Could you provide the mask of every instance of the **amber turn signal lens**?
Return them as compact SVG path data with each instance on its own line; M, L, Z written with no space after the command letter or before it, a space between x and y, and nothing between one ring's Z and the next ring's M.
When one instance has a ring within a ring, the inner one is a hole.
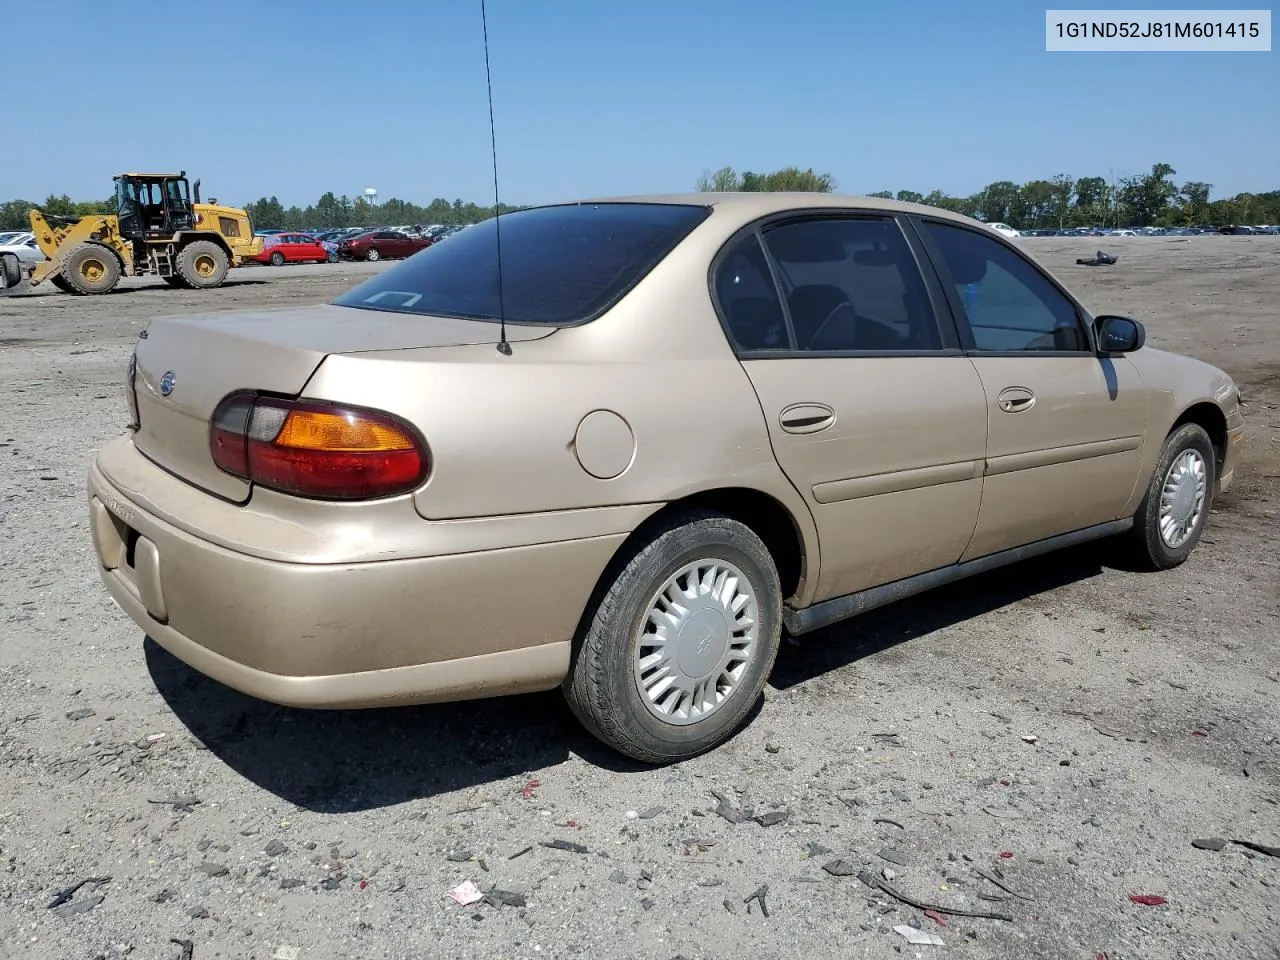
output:
M370 452L412 450L417 446L408 432L394 424L345 412L325 412L295 409L289 412L281 429L274 441L274 445L301 450L321 450L335 452Z

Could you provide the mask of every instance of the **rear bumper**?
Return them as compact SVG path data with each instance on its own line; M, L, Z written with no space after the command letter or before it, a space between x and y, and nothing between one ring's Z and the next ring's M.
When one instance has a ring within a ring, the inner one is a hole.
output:
M90 524L100 573L109 592L126 614L160 645L198 671L248 695L283 705L318 708L351 708L467 699L549 689L561 682L568 669L571 640L598 576L626 536L620 533L562 541L439 556L354 563L294 563L248 555L187 533L126 496L101 467L100 456L90 468L88 479ZM429 536L430 521L418 521Z

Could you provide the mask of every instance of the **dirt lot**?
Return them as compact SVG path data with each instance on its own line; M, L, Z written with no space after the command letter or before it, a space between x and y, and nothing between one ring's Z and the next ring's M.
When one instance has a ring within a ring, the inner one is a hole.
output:
M1245 391L1248 436L1236 490L1217 505L1203 543L1187 565L1163 575L1136 575L1110 565L1106 547L1077 550L950 588L784 646L765 704L748 730L715 754L663 771L628 766L579 731L557 694L376 713L303 713L255 702L199 677L141 636L100 587L86 524L82 485L89 455L124 427L122 376L133 339L148 317L167 312L322 301L373 265L245 269L224 290L187 294L140 282L102 299L43 293L0 300L0 741L0 956L19 958L175 958L189 939L195 960L453 957L719 958L924 956L945 948L911 946L891 928L903 923L939 934L952 958L1280 958L1280 860L1229 842L1220 852L1192 847L1193 839L1218 837L1280 845L1280 325L1280 238L1024 240L1097 311L1134 313L1148 323L1151 342L1223 365ZM894 878L891 886L919 901L1009 914L1011 921L950 916L944 926L852 877L823 871L835 859ZM445 890L467 879L523 896L512 904L454 905ZM717 792L734 811L789 813L782 823L717 815ZM1073 265L1100 246L1121 256L1110 269ZM107 878L80 888L64 907L48 908L59 892L85 878ZM767 884L767 913L743 900ZM587 853L543 846L557 839L583 845ZM1164 906L1132 903L1143 893L1166 898Z

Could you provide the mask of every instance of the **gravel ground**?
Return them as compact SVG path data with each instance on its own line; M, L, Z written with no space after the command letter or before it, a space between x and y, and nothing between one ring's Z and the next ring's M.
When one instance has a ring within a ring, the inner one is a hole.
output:
M1280 566L1276 546L1280 505L1280 238L1024 240L1098 311L1129 312L1147 321L1152 344L1196 355L1225 367L1245 390L1248 435L1236 489L1219 503L1195 557L1171 573L1138 575L1113 565L1105 545L1074 550L911 600L784 646L764 703L749 729L714 754L664 770L636 768L598 746L576 726L557 694L379 712L303 713L252 701L195 674L138 633L101 588L87 530L83 488L88 456L124 427L123 369L138 328L159 313L323 301L381 264L244 269L222 290L194 293L136 281L101 299L34 291L0 301L0 732L0 957L176 959L189 940L194 960L454 957L713 958L950 956L960 958L1280 958L1280 860L1229 841L1220 851L1192 846L1205 837L1280 845ZM866 880L928 905L1007 914L1009 920L926 914ZM913 946L892 929L902 923L937 935L946 946ZM490 896L459 906L445 892L468 880ZM1114 268L1075 267L1100 245L1121 257ZM61 891L92 877L61 906L50 908Z

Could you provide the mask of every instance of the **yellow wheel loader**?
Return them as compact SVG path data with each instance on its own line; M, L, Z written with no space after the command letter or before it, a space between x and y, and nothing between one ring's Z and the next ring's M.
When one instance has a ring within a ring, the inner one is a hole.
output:
M117 213L89 216L55 227L38 209L30 209L29 218L37 244L48 259L34 267L28 279L33 288L46 280L65 292L85 295L109 293L123 276L157 275L172 286L204 290L222 285L229 269L262 252L263 240L255 237L251 220L246 210L200 202L200 181L195 181L193 201L185 173L129 173L115 176Z

